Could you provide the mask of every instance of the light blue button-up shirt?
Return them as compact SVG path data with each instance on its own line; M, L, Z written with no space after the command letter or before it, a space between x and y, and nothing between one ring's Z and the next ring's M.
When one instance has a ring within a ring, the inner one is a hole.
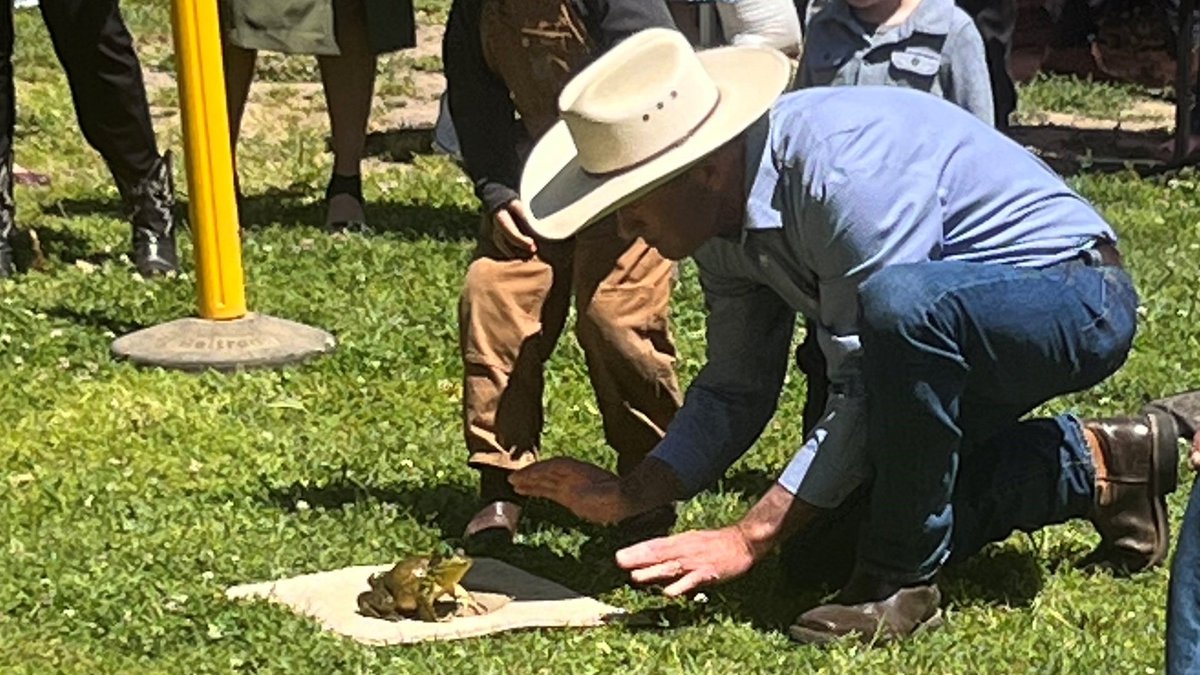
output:
M688 389L684 405L652 455L671 466L690 495L714 483L756 440L774 412L789 361L792 332L797 312L817 323L817 341L826 357L831 390L823 418L777 481L789 492L818 507L833 508L869 475L865 444L865 392L861 381L857 288L872 273L888 265L944 259L1042 268L1073 257L1099 239L1115 241L1115 234L1091 206L1040 160L962 109L933 96L899 87L812 88L785 95L747 134L748 196L741 235L712 239L695 254L708 307L706 364Z

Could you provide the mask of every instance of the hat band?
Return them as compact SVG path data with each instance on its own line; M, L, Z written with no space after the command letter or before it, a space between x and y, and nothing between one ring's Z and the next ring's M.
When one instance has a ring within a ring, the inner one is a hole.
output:
M580 170L586 175L595 178L606 178L632 170L648 163L683 144L693 136L712 116L720 104L721 94L718 89L716 101L706 114L689 130L677 140L657 151L631 164L608 171L602 172L594 172L580 166Z

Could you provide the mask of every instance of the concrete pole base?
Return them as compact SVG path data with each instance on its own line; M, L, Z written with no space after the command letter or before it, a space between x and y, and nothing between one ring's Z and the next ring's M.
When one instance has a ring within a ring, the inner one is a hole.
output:
M331 351L336 347L336 338L323 330L287 320L252 313L239 319L223 321L194 318L184 318L148 328L118 338L111 344L114 357L144 366L190 371L214 370L229 371L276 367L297 363Z

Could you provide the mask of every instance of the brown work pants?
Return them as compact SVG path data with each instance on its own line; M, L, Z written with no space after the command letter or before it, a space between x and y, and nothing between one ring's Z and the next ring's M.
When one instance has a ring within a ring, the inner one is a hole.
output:
M464 424L471 465L515 470L536 461L543 421L543 368L564 328L572 297L577 308L576 335L584 352L608 444L618 452L618 471L623 473L638 464L657 443L682 401L673 368L675 351L668 324L668 301L673 275L672 264L639 239L631 243L619 237L612 217L563 242L539 242L538 254L528 260L505 256L492 244L490 219L486 222L474 260L469 267L460 303L460 332L464 367Z

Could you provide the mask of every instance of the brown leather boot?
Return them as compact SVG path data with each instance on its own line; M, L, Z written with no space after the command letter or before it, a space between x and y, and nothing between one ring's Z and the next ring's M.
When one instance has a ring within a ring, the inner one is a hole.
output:
M938 628L943 621L940 606L941 596L937 585L931 582L903 587L899 587L856 575L830 604L818 607L801 614L789 630L789 635L793 640L806 644L822 644L848 636L855 636L864 643L877 644L910 637L919 632Z
M1148 410L1140 416L1084 421L1083 426L1098 438L1105 465L1105 476L1097 478L1095 501L1090 519L1101 536L1102 543L1079 563L1080 567L1107 569L1118 574L1130 574L1159 565L1166 559L1169 545L1169 527L1165 496L1176 489L1178 481L1178 450L1176 425L1170 415L1155 410Z

